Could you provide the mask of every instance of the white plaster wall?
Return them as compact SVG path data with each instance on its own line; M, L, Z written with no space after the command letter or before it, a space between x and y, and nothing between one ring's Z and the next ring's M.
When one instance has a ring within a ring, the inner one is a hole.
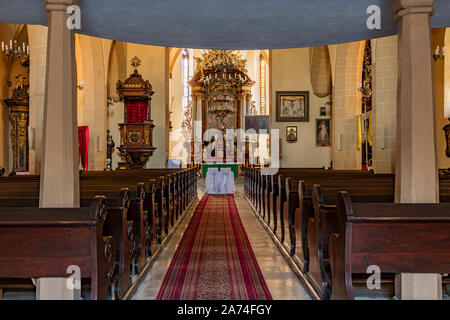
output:
M153 132L153 145L157 148L147 164L147 168L161 168L166 167L167 163L169 149L168 122L169 96L169 60L168 49L164 47L160 47L136 44L128 44L127 53L127 61L130 61L134 56L138 56L141 60L143 64L139 67L139 71L142 75L144 79L149 80L155 93L152 98L151 104L152 110L152 119L155 125ZM129 63L127 67L128 74L133 73L133 68Z
M270 75L272 79L272 88L271 92L272 106L272 129L279 129L280 137L282 140L282 152L281 167L315 167L319 168L324 166L328 168L331 161L331 147L316 147L315 134L315 127L316 119L320 118L320 107L329 99L316 97L312 92L309 73L310 55L309 47L299 49L272 50L272 63ZM276 122L276 91L310 91L310 122L292 123ZM286 126L298 126L298 143L286 143Z

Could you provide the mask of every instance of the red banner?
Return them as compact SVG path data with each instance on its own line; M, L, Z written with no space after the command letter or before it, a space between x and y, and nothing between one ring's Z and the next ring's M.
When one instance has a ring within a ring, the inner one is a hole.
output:
M89 141L89 130L88 126L80 126L82 127L78 127L78 135L79 149L79 153L81 164L82 167L84 171L88 171L88 163Z

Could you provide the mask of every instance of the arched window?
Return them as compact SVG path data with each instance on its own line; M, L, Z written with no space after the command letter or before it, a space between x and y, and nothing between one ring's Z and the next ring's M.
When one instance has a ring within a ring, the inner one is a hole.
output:
M192 78L193 74L192 54L191 50L187 49L183 49L181 53L182 59L182 70L183 92L183 96L182 103L183 111L185 111L189 105L191 101L191 88L188 82Z
M264 55L260 55L260 94L260 114L265 116L266 112L266 62L263 56Z

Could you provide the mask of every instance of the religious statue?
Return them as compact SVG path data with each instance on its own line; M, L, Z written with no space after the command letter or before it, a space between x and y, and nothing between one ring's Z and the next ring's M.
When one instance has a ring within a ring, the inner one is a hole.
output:
M27 129L28 123L27 114L25 113L20 113L20 115L18 119L17 120L19 127L18 125L19 141L19 145L20 149L23 149L25 147L25 143L27 138Z
M445 126L444 126L443 130L445 131L446 141L446 154L450 159L450 123ZM447 119L450 121L450 118Z
M253 115L257 115L257 111L255 103L255 101L252 101L251 104L250 114Z
M13 98L23 98L28 99L29 95L29 85L26 85L25 83L26 77L21 74L20 74L16 76L17 83L16 86L13 91Z
M112 169L112 154L114 150L115 144L112 135L110 134L110 130L107 130L107 154L106 169L107 171L111 171Z

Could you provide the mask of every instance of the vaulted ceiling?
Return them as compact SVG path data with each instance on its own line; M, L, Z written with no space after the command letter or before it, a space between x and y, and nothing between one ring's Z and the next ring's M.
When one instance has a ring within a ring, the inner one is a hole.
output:
M81 0L82 28L79 33L116 40L162 46L225 49L268 49L302 47L348 42L393 35L397 32L389 0ZM44 8L44 0L0 0L0 21L17 24L47 24L47 14ZM437 0L434 7L436 12L432 19L432 27L450 27L450 0ZM381 9L381 30L370 30L365 26L369 15L366 9L372 5L378 5Z

